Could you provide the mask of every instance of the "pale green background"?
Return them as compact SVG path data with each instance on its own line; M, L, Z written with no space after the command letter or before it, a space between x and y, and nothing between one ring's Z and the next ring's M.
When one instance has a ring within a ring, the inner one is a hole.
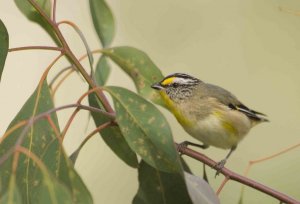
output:
M248 161L269 155L300 142L300 80L300 0L275 0L271 1L253 0L191 0L187 1L177 0L108 0L117 21L117 33L113 45L130 45L144 50L164 73L183 72L189 73L205 81L217 84L233 92L247 105L268 115L272 122L256 126L239 146L228 162L227 167L241 174L243 173ZM93 195L96 204L130 203L137 190L137 175L135 170L127 166L112 153L98 135L86 145L80 156L76 167ZM0 86L0 134L2 135L10 122L36 86L43 70L58 53L47 51L24 51L9 54ZM250 173L250 177L262 183L292 196L300 200L300 149L298 148L280 157L253 167ZM0 17L4 22L10 34L10 47L33 45L53 45L49 37L36 25L28 22L16 8L13 1L0 0ZM92 48L96 49L100 46L93 29L88 10L88 1L58 0L58 20L69 19L81 28ZM86 131L88 114L83 111L75 120L65 141L67 152L71 153L85 136L94 128L91 120ZM78 76L74 75L64 83L55 100L57 105L72 103L88 88ZM220 195L222 203L238 203L240 184L229 181ZM62 24L63 32L78 57L86 51L74 30ZM108 84L124 86L134 90L133 83L115 65ZM277 203L279 202L263 194L247 188L245 196L247 203ZM169 119L176 141L191 140L168 112L162 110ZM217 160L222 159L227 152L215 148L211 148L204 153ZM191 159L187 159L196 175L201 175L202 164ZM215 191L224 177L213 178L214 172L209 170L210 181ZM65 111L58 114L63 125L72 111ZM68 64L60 61L50 75ZM290 8L294 13L286 12ZM281 6L286 11L280 11Z

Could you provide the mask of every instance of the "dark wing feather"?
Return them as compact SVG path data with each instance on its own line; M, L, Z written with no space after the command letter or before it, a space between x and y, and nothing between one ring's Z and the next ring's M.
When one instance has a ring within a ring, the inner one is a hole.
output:
M203 89L203 95L213 97L217 99L218 101L232 109L241 112L251 119L255 121L261 122L265 122L269 120L265 118L266 116L265 114L249 109L249 108L241 103L233 94L226 90L221 87L211 84L206 83L206 85L202 87Z
M229 107L232 109L239 111L243 113L248 117L253 120L257 121L266 122L269 120L265 118L266 115L262 113L249 109L249 108L242 104L235 105L231 104L229 104Z

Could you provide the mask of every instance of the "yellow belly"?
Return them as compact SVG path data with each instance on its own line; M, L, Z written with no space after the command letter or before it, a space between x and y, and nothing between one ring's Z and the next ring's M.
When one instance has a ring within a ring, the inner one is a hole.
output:
M188 134L200 141L204 144L221 148L225 149L229 149L238 144L243 138L251 128L251 124L245 115L245 117L241 116L239 112L234 112L216 111L211 114L205 118L200 120L197 120L193 117L185 115L189 113L177 107L175 103L163 92L160 93L170 111L174 114L176 118Z

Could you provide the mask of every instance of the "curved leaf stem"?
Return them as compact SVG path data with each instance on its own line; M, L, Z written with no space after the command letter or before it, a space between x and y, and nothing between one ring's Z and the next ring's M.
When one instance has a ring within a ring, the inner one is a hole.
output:
M22 153L28 157L32 160L34 161L44 174L44 175L48 173L48 169L47 168L41 160L40 160L38 156L37 156L32 152L25 148L21 146L18 147L14 150L17 152L18 152Z
M219 197L219 195L225 185L229 180L229 178L227 177L225 177L217 191L216 193Z
M80 97L77 102L77 103L81 103L84 98L92 93L96 92L98 90L102 90L102 87L96 87L92 89L91 89L86 92L81 96Z
M65 76L63 76L52 90L51 97L52 95L52 99L56 93L56 92L63 82L76 70L72 69L69 69L67 73L66 72Z
M56 22L56 2L57 4L56 0L53 0L53 7L52 16L53 22Z
M22 143L26 135L26 133L33 124L37 121L41 119L46 117L54 112L70 108L77 108L90 111L99 113L113 120L115 119L115 114L113 113L109 113L97 108L83 105L79 104L75 103L77 104L72 104L66 105L51 109L27 120L26 122L22 121L18 123L8 130L6 132L3 136L3 137L2 141L12 133L21 127L25 126L14 146L5 153L0 159L0 166L9 158Z
M99 126L95 129L89 134L88 134L77 149L71 154L70 158L73 157L75 158L71 159L75 164L75 161L79 153L85 144L95 135L102 130L112 125L114 125L116 124L111 121L104 123Z
M66 67L60 70L53 78L49 84L49 86L51 89L53 85L58 78L65 72L73 68L73 66L70 66Z
M253 180L238 174L224 167L220 171L221 175L222 174L230 180L233 180L238 182L255 189L271 196L281 201L282 202L290 204L299 204L300 202L291 197L288 196L269 187L257 182ZM186 155L195 159L203 163L204 163L214 169L218 170L217 167L217 162L200 153L186 147L183 147L178 150L180 153ZM175 145L178 146L178 144Z
M81 39L84 44L85 47L87 52L88 57L91 70L92 75L93 73L93 60L94 62L93 56L90 49L87 41L86 38L85 38L83 33L78 26L74 23L70 21L64 20L59 22L58 21L57 26L58 26L62 24L66 24L72 27L77 33Z
M96 84L85 70L72 51L69 47L57 24L49 18L36 2L33 0L28 0L29 2L37 11L52 28L55 33L60 41L63 47L65 53L68 59L72 62L82 75L85 79L89 85L89 86L93 88L97 86ZM103 92L101 90L96 92L96 95L101 102L104 107L107 111L112 113L114 111L113 110Z
M59 71L54 77L49 84L49 85L51 88L60 75L64 73L64 72L73 68L73 66L69 66L67 67L66 67ZM91 52L92 54L101 53L102 51L102 49L95 49L97 50L92 50ZM81 61L87 57L89 56L86 54L83 55L77 60Z
M61 136L62 140L63 140L72 122L77 114L80 110L79 108L76 108L73 112L69 119L68 120L61 134Z
M243 175L244 175L246 178L249 173L252 166L254 165L268 160L281 155L294 149L300 147L300 143L294 145L284 149L278 152L273 154L266 157L261 158L254 160L249 161L247 166L245 170ZM244 190L244 186L242 186L241 189L241 194L242 196L243 194ZM241 195L241 198L239 199L242 199L242 197Z
M25 46L23 47L9 48L8 51L9 52L21 51L28 50L37 50L35 49L42 50L47 50L58 51L63 52L63 48L58 47L46 46Z

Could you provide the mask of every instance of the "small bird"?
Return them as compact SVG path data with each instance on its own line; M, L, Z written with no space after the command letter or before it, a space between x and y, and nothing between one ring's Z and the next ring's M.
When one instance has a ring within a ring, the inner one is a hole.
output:
M200 147L204 149L213 146L224 149L230 149L230 150L226 157L217 164L217 175L224 166L231 154L236 148L239 142L243 139L250 129L259 123L268 121L265 114L252 110L239 101L232 93L216 85L206 83L190 75L181 73L175 73L168 76L151 86L154 89L158 90L163 100L168 108L175 116L186 132L198 140L199 140L204 144L197 144L186 141L180 144L186 146L191 145Z

